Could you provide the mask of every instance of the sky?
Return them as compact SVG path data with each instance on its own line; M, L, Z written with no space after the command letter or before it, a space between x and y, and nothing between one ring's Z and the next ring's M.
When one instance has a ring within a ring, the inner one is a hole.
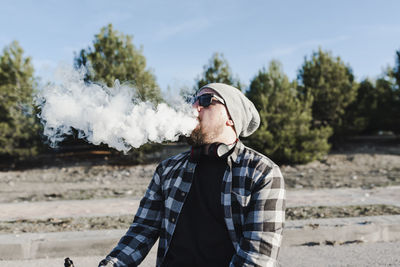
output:
M36 76L41 77L41 83L54 80L53 74L58 65L73 63L74 53L91 46L95 35L107 24L112 23L115 29L124 34L132 35L134 45L142 50L147 60L147 67L153 71L162 90L169 88L175 89L185 86L193 87L214 52L223 53L229 64L234 75L247 87L260 69L267 66L272 59L282 62L284 72L292 79L296 79L298 70L306 58L320 47L334 56L339 56L346 64L350 65L357 80L379 77L386 67L394 65L395 52L400 49L400 20L398 16L400 1L396 0L346 0L325 1L317 0L298 1L294 0L271 1L201 0L180 1L176 0L116 0L112 1L98 0L71 0L67 1L45 0L1 0L0 11L0 50L16 39L24 50L26 55L32 58Z

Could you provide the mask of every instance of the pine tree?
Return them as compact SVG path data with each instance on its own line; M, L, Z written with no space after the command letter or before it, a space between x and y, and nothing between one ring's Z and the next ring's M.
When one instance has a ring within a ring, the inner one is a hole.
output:
M351 68L343 63L339 56L335 58L329 52L325 52L319 49L318 52L314 52L310 59L305 59L304 63L299 71L298 77L299 85L298 90L303 95L309 95L313 97L312 111L313 123L316 126L320 125L325 126L330 125L333 129L335 135L340 135L342 130L341 128L346 107L356 98L357 90L357 85L354 79Z
M396 89L400 91L400 50L399 50L397 51L396 52L395 63L395 67L393 69L392 75L396 81L397 87Z
M400 116L396 116L396 114L400 114L399 79L400 77L398 73L400 68L400 54L398 51L395 68L388 67L379 78L374 81L367 79L363 80L358 87L356 99L346 109L344 124L344 129L347 135L354 134L376 134L383 131L398 133L400 132Z
M8 157L21 157L30 156L36 154L38 150L39 131L39 126L35 117L35 113L33 103L33 95L36 84L35 79L33 75L34 69L31 63L31 57L23 57L23 50L19 45L17 41L13 41L10 45L5 47L1 56L0 54L0 155Z
M312 97L306 97L300 98L296 89L296 82L290 82L288 78L283 72L279 62L272 61L269 66L268 70L262 69L252 81L249 89L246 94L247 96L255 105L260 114L261 122L260 128L252 135L248 139L249 145L259 151L270 157L275 161L281 163L303 163L311 161L325 155L329 150L329 145L327 140L331 133L331 127L324 127L317 129L312 129L311 124L312 118L311 113Z
M392 127L392 131L397 134L400 134L400 116L397 114L400 114L400 51L399 49L396 53L395 66L393 70L392 76L394 77L396 84L393 90L392 112L391 117L392 118L391 123Z
M87 81L103 83L110 87L113 86L116 79L122 82L130 82L136 90L136 95L143 101L150 101L154 103L158 103L162 101L161 92L154 75L146 66L146 60L141 49L137 49L132 42L132 36L122 34L113 29L112 23L105 27L104 26L96 36L93 42L93 47L89 47L80 51L75 57L75 67L88 66L88 72L86 78Z
M378 131L392 131L396 133L400 133L400 116L397 114L400 114L400 109L399 92L396 88L396 81L387 73L386 75L376 80L376 88L378 96L377 101L378 106L375 115L371 120L371 131L377 132Z
M354 102L351 103L346 109L344 123L343 127L346 135L352 135L357 134L370 133L371 128L376 128L371 124L374 124L374 118L376 114L378 106L378 97L379 99L378 91L374 83L368 79L364 79L359 85L357 92L357 96Z

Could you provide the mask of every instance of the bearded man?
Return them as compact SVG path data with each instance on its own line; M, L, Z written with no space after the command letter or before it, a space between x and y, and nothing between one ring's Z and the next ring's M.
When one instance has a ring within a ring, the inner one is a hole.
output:
M228 85L219 83L212 83L198 89L192 106L197 109L199 124L193 131L189 139L191 150L165 160L157 167L151 182L129 229L109 255L98 266L138 266L159 237L159 242L156 266L169 267L216 266L276 266L282 238L282 232L285 216L285 196L284 181L278 166L265 156L245 146L238 138L251 135L260 125L260 117L252 102L238 89Z

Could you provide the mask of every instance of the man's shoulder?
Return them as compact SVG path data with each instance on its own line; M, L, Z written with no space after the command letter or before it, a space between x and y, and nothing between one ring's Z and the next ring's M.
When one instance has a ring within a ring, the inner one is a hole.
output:
M284 182L283 176L278 165L273 162L270 158L263 154L247 146L243 146L241 164L240 162L239 167L240 173L246 173L246 177L247 177L255 181L255 184L263 184L267 183L272 180L272 186L275 188L283 188ZM242 171L244 167L247 171Z
M259 164L264 165L271 168L273 167L277 167L277 164L273 162L270 158L263 154L243 144L242 146L241 153L241 161L248 164L250 163L255 164Z
M159 167L164 167L164 168L169 166L173 166L181 162L183 162L188 159L190 155L190 151L185 151L165 159L160 162Z

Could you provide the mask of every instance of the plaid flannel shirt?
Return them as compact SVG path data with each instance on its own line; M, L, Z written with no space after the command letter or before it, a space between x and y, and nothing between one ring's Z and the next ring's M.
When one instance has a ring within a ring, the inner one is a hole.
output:
M233 151L228 158L228 166L224 174L221 191L221 204L223 205L225 222L236 252L231 261L230 266L275 266L282 238L282 232L285 216L285 196L284 181L279 167L266 157L245 146L239 140ZM127 232L103 262L107 262L115 266L137 266L142 261L158 238L160 238L159 243L156 266L160 266L167 253L179 216L191 186L196 166L196 163L191 161L189 152L185 152L168 159L159 164L145 195L141 202L133 222Z

